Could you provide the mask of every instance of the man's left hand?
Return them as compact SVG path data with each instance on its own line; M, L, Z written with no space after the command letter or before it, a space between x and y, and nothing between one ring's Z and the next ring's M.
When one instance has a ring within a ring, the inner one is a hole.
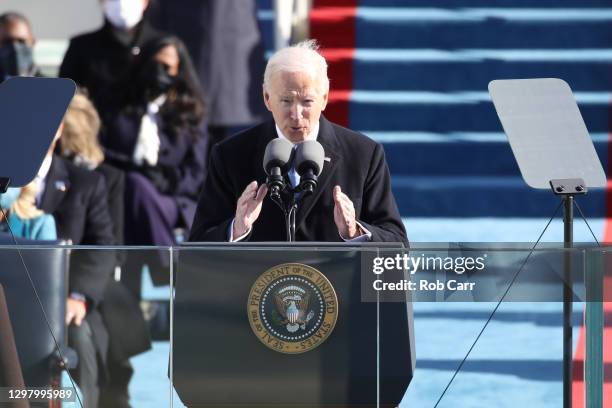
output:
M333 190L334 206L334 221L342 238L347 239L355 238L359 233L359 228L356 223L355 210L353 203L348 197L347 195L342 192L340 186L336 185Z

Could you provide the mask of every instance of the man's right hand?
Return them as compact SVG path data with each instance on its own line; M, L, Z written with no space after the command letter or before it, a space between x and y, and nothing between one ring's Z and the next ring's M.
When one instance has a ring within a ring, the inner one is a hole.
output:
M252 181L246 188L238 199L233 227L232 236L235 238L239 237L249 232L253 224L257 219L261 211L263 201L269 189L265 183L258 187L258 183L256 181Z

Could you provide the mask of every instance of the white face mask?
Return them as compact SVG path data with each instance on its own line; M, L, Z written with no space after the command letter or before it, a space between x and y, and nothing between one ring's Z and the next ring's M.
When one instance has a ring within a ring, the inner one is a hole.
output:
M130 29L137 25L142 20L143 12L143 0L105 0L102 5L104 14L111 24L116 27L122 29Z

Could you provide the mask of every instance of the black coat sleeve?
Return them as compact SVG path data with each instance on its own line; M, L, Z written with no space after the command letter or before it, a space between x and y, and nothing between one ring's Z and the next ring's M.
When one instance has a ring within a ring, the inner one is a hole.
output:
M59 73L59 77L65 78L69 78L73 80L79 85L83 85L84 81L83 74L82 76L83 71L80 67L81 61L78 50L79 48L77 44L75 44L74 40L71 40L60 67Z
M125 175L123 171L106 164L101 164L96 171L103 175L106 183L107 191L107 197L109 213L113 227L114 242L118 245L123 245L124 241L123 235L124 221L124 201L125 179Z
M228 230L235 214L235 205L237 198L228 184L229 179L226 175L224 163L219 152L218 145L212 148L208 174L199 198L197 209L189 240L195 242L219 242L228 241Z
M401 242L407 245L408 241L405 229L400 216L391 188L391 182L390 173L385 158L384 151L381 145L377 144L372 156L366 181L364 188L361 218L358 221L372 233L372 241L377 242Z
M206 141L202 135L191 142L186 155L179 166L173 169L175 180L175 185L173 193L176 195L188 197L193 199L197 199L202 187L203 179L205 178L206 170L205 162L206 160ZM186 138L191 136L184 135Z
M85 295L93 308L102 300L105 287L108 279L110 278L116 257L114 251L99 248L93 249L79 248L71 252L69 288L70 292L77 292ZM96 184L91 186L92 190L86 198L86 215L84 234L81 242L76 244L89 245L112 245L114 241L112 229L112 222L109 215L106 186L102 175L96 174Z

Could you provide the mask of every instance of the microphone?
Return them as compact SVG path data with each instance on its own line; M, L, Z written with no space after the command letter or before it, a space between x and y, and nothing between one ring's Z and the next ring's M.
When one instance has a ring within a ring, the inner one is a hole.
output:
M309 140L298 145L296 153L295 164L296 171L300 176L300 183L298 189L300 191L304 191L306 195L313 193L317 186L318 177L321 173L323 166L325 153L321 144L314 140Z
M287 172L293 151L293 146L289 141L279 138L275 138L269 142L264 153L263 166L267 176L266 183L270 190L270 194L271 198L280 198L280 192L285 189L285 182L283 176L283 174Z

